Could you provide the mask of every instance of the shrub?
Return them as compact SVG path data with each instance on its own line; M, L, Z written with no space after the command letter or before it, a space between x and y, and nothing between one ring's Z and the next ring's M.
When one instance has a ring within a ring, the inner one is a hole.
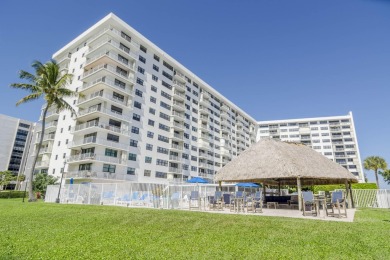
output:
M5 198L23 198L24 194L25 194L24 191L17 191L8 190L4 191L1 191L0 194L0 199Z
M312 186L312 190L314 193L318 193L318 191L332 191L338 189L345 189L345 185L343 184L337 184L333 185L316 185ZM352 184L352 189L377 189L377 185L374 183L356 183Z

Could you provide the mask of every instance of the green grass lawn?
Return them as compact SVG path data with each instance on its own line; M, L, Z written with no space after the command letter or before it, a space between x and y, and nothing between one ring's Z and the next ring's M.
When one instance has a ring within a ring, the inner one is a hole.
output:
M63 205L44 203L22 203L20 199L0 199L0 259L165 259L169 258L180 259L292 259L390 259L390 210L368 209L357 210L354 223L271 217L216 214L171 210L136 209L120 207L81 205Z

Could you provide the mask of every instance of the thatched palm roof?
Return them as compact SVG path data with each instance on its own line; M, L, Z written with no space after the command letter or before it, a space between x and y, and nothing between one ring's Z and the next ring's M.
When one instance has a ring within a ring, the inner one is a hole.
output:
M325 184L344 184L346 180L352 182L357 182L356 177L343 167L303 144L279 141L272 139L263 139L252 146L219 170L215 178L216 181L237 182L259 182L269 184L296 185L298 176L300 177L302 185Z

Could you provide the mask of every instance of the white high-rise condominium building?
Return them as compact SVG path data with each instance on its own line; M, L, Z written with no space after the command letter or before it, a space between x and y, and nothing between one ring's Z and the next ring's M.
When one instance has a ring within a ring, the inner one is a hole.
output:
M28 121L17 118L15 118L0 114L0 171L11 171L16 175L25 174L25 171L31 168L31 161L29 157L29 153L31 141L36 124ZM10 186L14 186L13 182Z
M301 142L313 148L313 149L346 168L358 178L360 182L365 182L358 145L357 137L354 124L352 112L349 112L349 114L344 116L340 116L294 119L283 120L263 121L258 122L259 125L257 139L270 138L276 138L285 141Z
M112 181L165 182L169 180L182 180L192 176L201 176L211 180L217 170L256 141L257 127L256 121L210 86L127 24L113 14L110 14L54 54L53 58L58 61L62 71L74 74L69 88L83 94L80 98L66 99L77 110L77 117L68 111L57 111L50 109L46 118L46 132L41 155L36 170L58 175L63 171L65 161L66 178L82 178L97 182Z

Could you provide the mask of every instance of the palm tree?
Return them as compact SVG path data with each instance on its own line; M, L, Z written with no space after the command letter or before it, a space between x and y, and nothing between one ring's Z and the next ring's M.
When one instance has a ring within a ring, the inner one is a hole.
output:
M386 182L389 184L390 184L390 169L385 169L387 170L384 170L381 174Z
M367 170L373 170L375 174L377 186L378 190L380 188L379 184L378 175L378 170L380 169L385 170L387 169L387 165L386 161L382 157L376 156L369 156L371 157L367 157L364 161L364 168Z
M31 171L29 174L28 181L29 201L34 201L36 200L33 193L33 176L38 157L42 144L45 131L45 123L47 111L52 107L59 111L65 110L69 110L76 115L76 111L72 107L64 98L79 96L78 93L67 88L67 85L73 76L72 74L61 74L59 65L53 60L43 64L39 61L35 61L31 64L35 71L35 75L23 70L19 72L19 78L27 81L27 83L14 83L10 85L11 87L25 90L31 93L20 100L16 104L17 106L21 104L36 100L43 97L46 102L46 106L44 109L42 117L42 126L39 143Z

